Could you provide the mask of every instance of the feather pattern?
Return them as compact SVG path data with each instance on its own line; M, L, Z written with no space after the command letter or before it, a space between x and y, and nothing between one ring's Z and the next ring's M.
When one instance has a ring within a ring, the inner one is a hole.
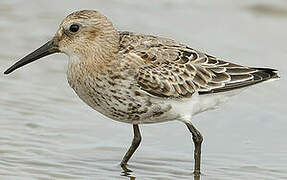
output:
M274 70L253 68L239 65L228 62L193 49L187 46L170 39L144 35L140 35L127 32L121 32L120 46L120 50L125 56L137 55L143 63L138 70L136 77L136 81L141 88L151 94L161 97L189 97L195 92L201 94L221 92L248 86L273 78L276 78Z

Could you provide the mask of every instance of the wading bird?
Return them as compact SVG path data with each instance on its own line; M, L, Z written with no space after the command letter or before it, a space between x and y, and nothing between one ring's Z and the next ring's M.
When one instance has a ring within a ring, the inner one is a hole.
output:
M67 75L68 83L82 100L95 110L114 120L132 124L134 132L134 137L131 145L121 162L121 167L128 172L127 163L141 142L141 136L139 128L139 124L155 123L174 120L183 121L191 133L195 148L194 153L195 166L193 171L196 175L200 174L201 145L203 138L199 131L192 125L192 117L197 114L214 108L232 96L238 94L239 90L252 85L280 77L274 69L248 67L228 62L199 51L171 39L116 30L111 21L98 11L88 10L81 10L68 15L61 23L54 37L42 46L17 62L4 73L8 74L16 69L43 57L55 53L63 53L69 56Z

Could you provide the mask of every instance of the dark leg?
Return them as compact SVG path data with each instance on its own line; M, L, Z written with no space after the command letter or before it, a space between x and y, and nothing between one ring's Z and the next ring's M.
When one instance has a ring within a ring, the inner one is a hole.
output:
M195 146L194 155L195 164L194 169L194 174L198 176L200 173L200 169L201 153L201 146L203 139L203 137L199 131L190 123L186 123L187 126L189 130L192 134L192 138Z
M140 131L138 125L133 125L134 135L134 137L131 145L129 149L126 153L121 162L121 167L122 167L124 171L131 171L126 167L127 163L131 157L138 147L141 141L141 136Z

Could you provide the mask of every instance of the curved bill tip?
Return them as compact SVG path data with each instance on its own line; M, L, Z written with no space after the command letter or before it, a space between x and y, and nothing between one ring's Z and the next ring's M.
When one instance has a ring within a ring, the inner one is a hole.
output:
M14 71L15 69L12 65L11 67L7 69L4 73L4 74L8 74Z
M14 64L4 72L4 74L8 74L21 67L36 60L54 53L60 52L58 48L58 46L54 39L52 39L43 45L39 48L34 51L23 58Z
M12 72L14 70L10 70L10 68L8 69L4 72L4 74L8 74Z

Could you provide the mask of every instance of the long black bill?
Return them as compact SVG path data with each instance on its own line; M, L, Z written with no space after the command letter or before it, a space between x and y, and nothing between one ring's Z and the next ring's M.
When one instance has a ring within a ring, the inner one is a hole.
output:
M17 62L4 72L4 74L8 74L21 67L36 60L48 55L55 53L60 52L58 48L58 45L55 39L52 39L42 46L26 56Z

